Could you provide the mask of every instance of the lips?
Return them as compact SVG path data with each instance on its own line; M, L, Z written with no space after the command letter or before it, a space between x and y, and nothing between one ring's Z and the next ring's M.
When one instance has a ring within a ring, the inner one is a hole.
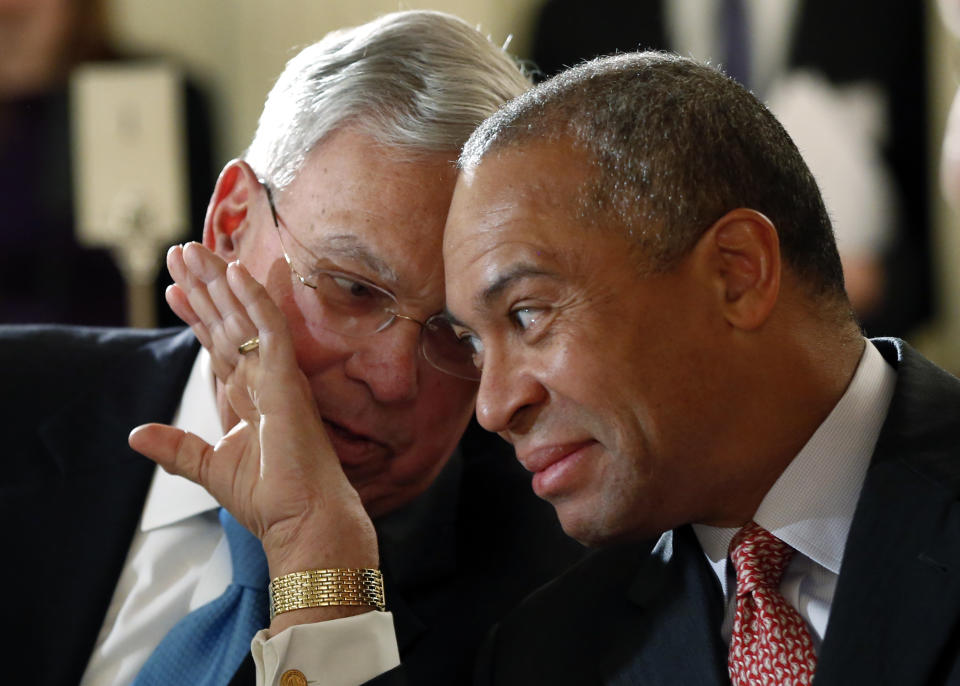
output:
M534 492L541 498L547 499L570 491L578 482L576 473L578 465L584 461L586 452L597 443L594 439L569 443L556 444L518 453L518 459L527 470L534 473L532 484Z
M343 425L324 418L323 422L328 435L341 463L347 472L360 468L375 467L388 459L393 450L386 444L361 433L355 432Z

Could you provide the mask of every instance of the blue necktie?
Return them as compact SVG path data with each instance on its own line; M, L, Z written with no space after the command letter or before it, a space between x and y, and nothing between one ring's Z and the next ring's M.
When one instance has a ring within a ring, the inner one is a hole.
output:
M268 567L260 541L235 520L226 510L221 508L219 516L230 548L234 579L221 596L188 614L171 629L148 659L134 682L134 686L166 686L177 684L196 686L222 686L228 683L248 653L252 636L267 625L268 601L267 595Z

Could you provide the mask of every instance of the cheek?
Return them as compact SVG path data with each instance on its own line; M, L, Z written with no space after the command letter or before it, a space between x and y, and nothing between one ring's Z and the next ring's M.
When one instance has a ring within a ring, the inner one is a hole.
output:
M345 359L351 352L344 338L327 330L305 314L309 309L310 302L304 299L312 295L309 289L288 282L272 283L268 290L269 295L285 317L299 367L309 377Z
M634 457L645 454L657 428L659 402L650 395L659 382L654 376L661 363L655 363L652 369L645 363L649 354L640 348L635 341L628 341L623 345L617 345L616 340L599 336L583 336L553 345L548 354L539 355L537 376L550 391L553 414L560 413L561 421L578 426L600 442L614 459L634 461Z
M431 377L421 389L415 409L411 418L416 438L414 443L391 467L395 477L404 480L415 480L427 473L438 471L459 441L473 413L477 384L461 381L445 375L431 373L425 376Z

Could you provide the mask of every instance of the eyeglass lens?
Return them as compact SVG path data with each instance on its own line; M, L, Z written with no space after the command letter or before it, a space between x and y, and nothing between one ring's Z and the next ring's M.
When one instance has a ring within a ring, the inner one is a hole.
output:
M305 313L309 319L334 332L349 336L367 336L383 330L393 322L399 313L399 304L391 293L360 279L330 270L316 270L304 277L292 263L284 244L281 226L269 185L261 180L262 186L266 192L281 246L293 272L303 284L314 291L313 311ZM426 360L440 371L469 380L479 380L480 372L474 362L474 350L459 339L447 319L441 315L434 315L421 325L420 350Z
M475 363L475 350L459 338L447 319L442 315L435 315L425 323L422 335L422 349L424 357L434 366L441 370L464 379L479 380L481 372Z
M332 331L349 336L367 336L382 330L392 323L399 310L399 305L391 294L375 286L339 273L325 270L317 270L303 281L314 289L313 309L306 313L309 319ZM435 315L422 325L421 340L421 350L427 361L440 370L458 377L468 379L479 379L479 371L473 363L473 350L458 338L446 318L441 315Z

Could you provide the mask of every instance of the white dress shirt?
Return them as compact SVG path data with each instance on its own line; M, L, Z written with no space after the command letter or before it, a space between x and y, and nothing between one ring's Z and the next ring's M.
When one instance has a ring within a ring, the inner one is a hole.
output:
M750 42L750 67L755 90L763 91L780 75L786 70L793 31L798 11L798 0L746 0L744 7L748 24L747 32ZM721 0L667 0L664 4L666 33L671 49L682 55L717 63L724 53L723 37L717 29L723 25L720 14L722 7Z
M160 641L181 618L219 596L232 580L231 554L217 515L220 504L201 487L181 477L171 475L157 467L144 507L143 514L80 686L125 686L131 683ZM346 686L363 682L399 664L391 613L372 613L316 625L300 639L290 629L267 641L264 630L254 642L259 683L275 684L289 665L323 676L310 682L330 686ZM218 416L209 354L201 349L190 375L172 424L214 445L223 435ZM362 640L356 633L362 629Z
M864 352L849 386L835 407L765 496L754 517L754 521L796 550L779 587L784 599L806 619L817 652L826 631L834 592L849 531L868 467L893 394L897 374L870 342L866 342ZM729 544L738 529L693 525L694 531L723 590L726 606L721 633L729 644L735 610L735 573L727 555Z
M89 662L80 686L124 686L131 683L149 656L169 630L185 615L220 595L232 578L229 550L216 514L219 504L201 487L181 477L171 475L157 467L140 521ZM222 435L216 407L209 354L201 350L190 374L172 425L195 434L214 444Z

